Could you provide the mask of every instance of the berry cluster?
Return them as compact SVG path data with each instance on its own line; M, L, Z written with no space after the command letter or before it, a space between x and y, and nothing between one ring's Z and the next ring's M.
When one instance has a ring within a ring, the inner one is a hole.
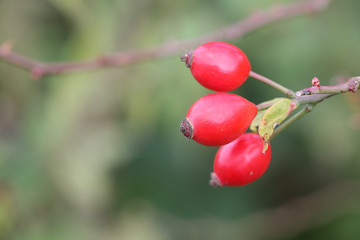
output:
M202 97L191 106L180 126L180 131L186 138L191 139L201 144L209 146L221 146L216 154L214 164L214 171L211 175L210 185L215 186L237 186L249 184L263 175L269 165L271 157L271 150L270 146L263 153L263 139L257 133L245 133L258 112L256 105L244 98L235 94L225 92L234 90L243 84L249 76L251 69L250 63L247 57L240 49L233 45L222 42L210 42L200 46L195 50L182 55L181 59L191 71L194 78L203 86L211 90L218 91Z

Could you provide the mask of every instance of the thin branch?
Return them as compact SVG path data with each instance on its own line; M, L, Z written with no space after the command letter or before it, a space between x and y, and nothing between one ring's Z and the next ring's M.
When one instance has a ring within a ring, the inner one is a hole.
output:
M326 99L339 94L340 93L335 93L331 94L322 94L306 95L298 96L294 99L291 100L298 106L309 104L316 104L321 102ZM275 99L261 103L257 105L258 111L264 110L269 108L278 100L282 98L275 98Z
M333 96L338 95L338 93L333 93L335 94L320 94L308 95L297 97L296 98L294 101L296 101L297 105L313 104L322 102L324 100Z
M107 67L121 67L127 65L144 61L166 57L176 54L186 48L190 49L205 42L214 41L227 41L240 38L246 34L262 27L278 21L306 14L315 13L324 9L331 0L303 0L294 3L279 5L270 9L256 12L245 19L206 35L191 39L167 43L159 46L147 49L125 52L120 52L107 55L91 60L47 63L30 58L14 52L10 49L4 46L0 48L0 59L14 65L30 71L33 78L39 79L45 75L89 70Z
M321 102L326 99L342 93L346 93L348 92L355 93L360 87L360 76L356 76L358 77L353 77L349 78L346 82L333 86L322 86L319 90L311 89L316 87L314 86L311 88L306 88L314 90L307 94L301 94L306 91L306 89L296 92L296 97L292 101L298 106L309 104L316 104ZM275 99L258 104L257 107L259 111L267 109L275 103L277 99L282 99L280 98L275 98ZM271 81L267 81L262 81L275 88L278 88L272 85L277 83L272 81L273 80L267 79ZM253 72L249 75L251 76L255 74L259 75ZM284 94L287 91L282 91ZM268 78L260 76L265 79ZM288 88L282 87L286 90ZM293 92L290 89L289 91Z
M298 96L308 95L319 94L335 94L349 92L355 92L359 89L360 81L360 76L356 77L353 77L349 79L345 82L334 86L322 86L319 84L296 92L297 97Z
M346 82L333 86L327 86L323 88L324 90L320 93L318 93L318 90L308 93L311 95L298 94L307 90L305 89L297 92L295 98L291 100L296 106L300 106L307 105L307 106L291 117L274 130L269 139L264 140L269 141L272 139L285 129L301 118L307 113L311 111L313 107L317 104L328 98L335 96L342 93L351 92L355 93L358 89L360 84L360 77L351 77ZM264 110L270 108L274 104L282 98L275 98L275 99L261 103L257 105L258 110ZM313 80L313 88L319 88L321 91L320 83L316 77ZM272 83L271 79L270 81L271 85Z
M251 71L249 76L266 84L278 90L284 94L289 98L294 98L296 97L295 93L291 90L275 82L270 79L252 71Z

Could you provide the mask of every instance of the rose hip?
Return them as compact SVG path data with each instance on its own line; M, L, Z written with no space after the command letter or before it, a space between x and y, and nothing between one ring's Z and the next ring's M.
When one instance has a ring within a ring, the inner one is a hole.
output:
M242 97L231 93L219 92L204 96L195 102L190 108L180 126L181 133L187 138L192 139L201 144L209 146L220 146L229 143L237 138L247 130L258 111L256 105Z
M251 70L250 62L244 52L237 47L228 43L222 42L209 42L200 46L193 51L189 51L188 53L181 56L181 60L185 62L187 67L189 67L193 76L200 84L209 89L216 91L231 91L242 85L248 77Z
M263 141L259 134L253 133L245 133L234 141L224 146L220 147L215 157L214 166L214 171L211 175L210 185L215 186L239 186L248 184L260 178L265 172L270 164L271 154L271 150L270 143L267 150L263 154Z

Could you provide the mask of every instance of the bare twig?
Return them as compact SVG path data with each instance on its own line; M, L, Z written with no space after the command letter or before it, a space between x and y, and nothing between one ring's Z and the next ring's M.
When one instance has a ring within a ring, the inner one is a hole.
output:
M309 95L318 94L335 94L349 92L355 92L358 90L360 83L360 76L356 77L353 77L349 79L345 82L334 86L321 86L320 84L312 87L301 90L297 92L296 93L297 96Z
M246 34L257 29L275 22L289 18L292 18L300 15L314 13L323 10L331 0L303 0L294 3L279 5L270 9L256 12L245 19L204 36L191 39L167 43L159 46L147 49L125 52L119 52L103 56L95 59L80 61L58 62L49 63L36 60L19 54L4 46L0 48L0 59L14 65L30 71L33 78L39 79L45 75L79 71L83 71L107 67L119 67L148 60L161 58L173 55L181 51L185 48L189 49L205 42L216 40L226 41L240 38Z
M355 93L360 87L360 76L356 76L358 77L353 77L349 78L346 82L336 85L332 86L315 86L301 90L296 92L296 97L291 100L296 103L297 106L309 104L313 105L321 102L326 99L342 93L346 93L348 92ZM272 106L276 101L268 101L257 105L258 111L263 110L268 108ZM272 86L273 82L271 79L269 84L267 81L262 81ZM250 77L257 73L251 72ZM284 90L281 91L286 94L286 87L284 92ZM262 78L267 79L266 76ZM278 88L273 86L274 88L278 89ZM283 87L280 85L281 89ZM276 82L273 83L277 84ZM287 97L291 98L290 96Z
M296 92L296 97L291 100L297 106L307 105L296 114L289 118L288 120L277 127L271 136L269 140L273 139L277 135L288 127L311 111L317 104L328 98L344 93L350 92L354 93L358 90L360 81L360 77L350 77L346 82L333 86L320 86L320 83L317 78L313 78L313 87L309 88ZM258 110L264 110L270 108L274 104L280 99L275 98L275 99L261 103L257 105ZM284 93L288 93L286 91L282 90L277 87L273 87L280 90ZM270 80L270 86L274 82Z

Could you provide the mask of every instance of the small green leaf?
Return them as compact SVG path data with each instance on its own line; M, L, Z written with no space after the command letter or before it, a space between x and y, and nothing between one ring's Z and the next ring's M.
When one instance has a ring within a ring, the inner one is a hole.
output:
M274 98L274 99L260 103L259 105L258 103L258 108L262 109L263 110L259 110L256 116L253 120L250 126L250 129L251 131L256 133L258 128L265 113L267 109L277 102L284 99L288 99L286 98Z
M250 126L250 129L251 131L256 133L257 132L257 128L260 124L263 117L266 111L267 110L261 110L260 112L259 110L256 116L253 120Z
M267 143L273 133L275 127L285 120L292 111L293 110L297 107L295 103L289 99L281 99L275 103L269 108L266 110L263 116L259 125L258 131L259 135L263 138L264 144L264 149L263 151L265 152L268 146Z

